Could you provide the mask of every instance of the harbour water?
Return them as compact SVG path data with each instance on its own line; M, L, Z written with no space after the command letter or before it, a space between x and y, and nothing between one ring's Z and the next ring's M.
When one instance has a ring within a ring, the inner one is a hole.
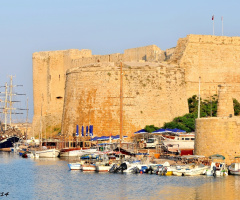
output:
M206 199L225 199L232 200L240 199L240 176L236 176L218 177L218 178L202 176L190 177L161 176L146 174L127 174L91 173L87 173L79 171L70 171L67 165L70 160L62 160L58 158L40 159L25 159L11 153L4 152L0 152L0 194L9 192L8 197L0 195L0 199L18 199L22 200L33 199L40 199L44 200L55 199L155 199L195 199L199 200Z

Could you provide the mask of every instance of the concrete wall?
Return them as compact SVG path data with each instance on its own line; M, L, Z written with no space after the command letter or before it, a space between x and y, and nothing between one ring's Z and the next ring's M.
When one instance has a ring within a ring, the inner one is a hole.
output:
M182 115L188 112L187 100L186 95L184 79L184 70L178 67L164 65L157 63L125 62L123 64L123 105L123 131L124 135L132 136L132 133L142 128L146 125L153 124L157 126L162 126L164 122L172 120L176 116ZM116 135L120 133L120 76L119 65L115 63L97 63L82 67L71 69L67 71L65 97L62 125L62 133L70 135L76 131L76 125L85 126L94 125L94 135Z

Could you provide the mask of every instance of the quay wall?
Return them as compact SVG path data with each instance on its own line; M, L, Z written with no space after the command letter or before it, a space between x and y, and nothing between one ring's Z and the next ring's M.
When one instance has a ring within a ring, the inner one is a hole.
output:
M169 121L176 116L182 115L188 112L187 100L186 95L184 77L184 70L178 67L164 65L157 63L123 62L123 134L131 137L133 133L148 124L154 124L160 127L164 122ZM73 69L69 69L66 74L66 80L63 116L62 125L62 131L67 135L72 135L76 129L76 125L83 126L93 125L95 134L99 136L106 135L116 135L120 133L120 75L119 64L113 63L96 63Z

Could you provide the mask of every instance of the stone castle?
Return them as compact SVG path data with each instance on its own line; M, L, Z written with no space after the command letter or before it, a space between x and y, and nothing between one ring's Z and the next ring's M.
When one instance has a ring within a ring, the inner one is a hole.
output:
M179 39L176 48L169 49L164 51L155 45L125 50L123 54L118 53L107 55L92 55L91 50L69 50L45 52L38 52L33 54L33 73L34 107L33 129L36 136L40 130L40 123L44 127L61 127L62 134L69 135L75 133L76 125L82 126L94 125L94 135L115 135L120 133L120 102L119 98L120 92L120 65L122 61L123 71L123 134L130 136L134 132L148 125L162 126L165 122L169 122L175 117L188 113L187 99L193 95L198 94L198 80L201 75L201 97L206 98L218 93L218 84L228 84L233 97L240 100L240 66L240 37L211 36L207 35L189 35L185 38Z

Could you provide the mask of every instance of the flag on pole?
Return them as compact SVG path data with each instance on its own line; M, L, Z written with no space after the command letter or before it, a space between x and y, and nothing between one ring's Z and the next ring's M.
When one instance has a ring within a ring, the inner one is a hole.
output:
M84 126L82 126L82 137L84 137Z
M223 16L221 16L222 26L222 37L223 35Z
M93 136L93 125L90 125L89 128L89 134L92 138Z
M88 126L86 126L86 136L88 136Z
M79 136L79 127L80 126L76 125L76 136Z
M214 15L212 15L213 27L213 36L214 34Z

